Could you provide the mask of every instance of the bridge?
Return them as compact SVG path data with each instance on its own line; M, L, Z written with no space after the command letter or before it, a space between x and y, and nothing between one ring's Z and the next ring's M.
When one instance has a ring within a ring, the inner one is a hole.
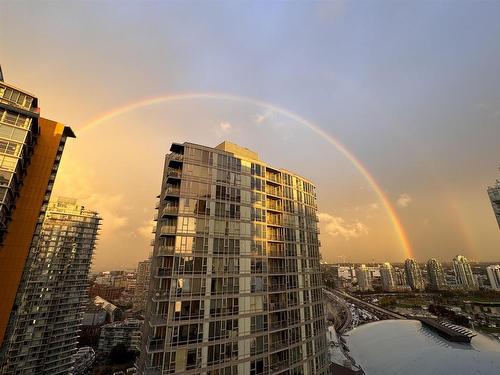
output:
M398 314L390 310L388 310L379 306L366 301L364 301L349 294L338 290L328 289L328 291L332 293L338 297L344 299L369 312L379 317L386 319L408 319L404 315Z

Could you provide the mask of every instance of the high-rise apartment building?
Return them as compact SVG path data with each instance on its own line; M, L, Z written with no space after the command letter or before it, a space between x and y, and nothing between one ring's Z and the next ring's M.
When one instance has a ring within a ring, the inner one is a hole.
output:
M440 261L434 258L430 258L426 264L429 281L429 285L431 289L436 290L447 290L447 285L446 278L444 270Z
M150 268L151 262L149 259L144 261L139 262L136 273L136 281L134 293L133 305L134 309L141 310L145 310L146 298L148 293L150 281Z
M38 235L51 192L67 137L75 137L70 128L56 122L39 117L38 99L33 95L0 80L0 359L3 357L1 347L5 337L11 312L15 312L19 308L16 297L25 270L33 239Z
M260 160L257 153L225 141L214 149L190 143L173 144L165 160L164 175L158 207L159 212L151 268L151 292L148 300L143 345L138 363L140 374L270 374L327 374L328 367L317 222L315 188L312 183L286 170L273 168Z
M368 291L373 290L372 281L372 279L370 269L367 268L365 264L361 264L360 266L356 267L355 271L358 284L359 290L364 291Z
M71 374L73 357L77 350L77 341L83 314L83 307L87 300L88 278L92 256L101 219L96 212L86 210L72 199L60 199L49 203L40 232L34 242L27 261L22 283L16 299L17 310L12 312L9 327L9 334L4 341L3 359L0 366L0 374Z
M381 277L382 289L385 291L393 291L397 289L396 284L394 269L392 265L390 263L386 262L387 263L383 263L380 267L380 273Z
M493 290L500 291L500 265L491 265L487 267L486 268L487 274L490 285Z
M457 286L464 289L477 289L478 285L476 280L473 275L471 267L466 257L461 255L457 255L453 260L453 264L456 281Z
M411 289L417 291L421 291L425 289L425 286L422 274L422 272L415 259L410 258L405 260L405 264L404 265L407 282Z
M492 206L497 222L500 229L500 181L497 180L495 184L489 187L488 188L487 190Z

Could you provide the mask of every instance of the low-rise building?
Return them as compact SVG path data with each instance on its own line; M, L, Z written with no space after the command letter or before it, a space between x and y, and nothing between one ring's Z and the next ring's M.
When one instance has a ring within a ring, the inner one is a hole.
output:
M100 354L107 355L111 352L112 348L120 344L124 345L127 349L135 351L140 351L140 346L141 332L143 324L143 320L131 319L127 319L123 321L112 323L102 326L100 336L98 349Z
M99 296L94 297L94 304L102 308L106 311L107 317L107 321L109 322L113 322L116 320L121 318L122 314L122 312L120 308L110 302Z
M80 347L76 353L73 357L74 362L74 366L71 375L82 375L87 374L92 367L94 363L96 358L96 354L93 348L88 346L83 346L85 347Z

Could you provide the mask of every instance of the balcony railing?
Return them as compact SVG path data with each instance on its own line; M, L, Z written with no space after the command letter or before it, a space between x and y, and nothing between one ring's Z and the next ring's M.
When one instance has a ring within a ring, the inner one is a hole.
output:
M281 226L283 225L282 219L279 217L268 217L267 224Z
M288 344L287 340L282 341L272 342L270 346L270 350L271 352L280 350L281 349L288 347L289 344Z
M267 235L267 239L273 241L283 241L283 236L282 234L268 233Z
M174 225L163 225L162 227L161 225L160 234L163 235L171 235L176 233L176 226Z
M148 348L150 352L156 351L160 351L164 350L165 343L164 339L154 339L149 342Z
M169 156L170 160L180 161L184 161L183 160L184 155L177 153L172 152Z
M267 194L273 195L279 197L281 197L281 190L272 186L267 185L265 190Z
M167 178L171 177L174 178L181 178L182 172L182 170L180 170L169 168L167 171Z
M167 321L166 317L164 315L160 314L154 314L149 317L149 321L151 326L153 326L166 325Z
M173 255L175 251L175 246L173 245L161 245L158 247L158 251L157 255L161 256L166 255Z
M280 184L281 182L281 180L280 175L276 174L268 173L266 175L266 179L273 182Z
M291 272L290 270L285 267L269 267L269 269L268 273L271 274L282 274L286 273Z
M170 292L167 290L163 290L161 291L155 291L152 296L153 300L158 301L168 300L170 295Z
M289 366L288 361L289 360L284 360L280 361L277 361L273 362L270 364L270 368L272 372L276 372L284 369L288 367Z
M287 309L288 307L288 305L283 301L278 301L276 302L270 302L269 305L269 311L273 311Z
M162 213L163 216L172 215L176 215L178 214L179 206L175 205L168 205L163 208ZM180 190L179 188L178 190Z
M286 255L286 253L284 249L272 249L268 251L268 256L271 257L285 257Z
M270 324L270 329L272 330L276 330L288 328L289 324L289 322L285 320L281 320L283 321L271 321Z
M167 187L165 190L165 195L171 195L178 196L180 193L180 188L178 187Z
M170 267L158 267L157 269L156 276L161 277L167 277L172 275L172 268Z
M287 285L285 284L269 284L269 288L268 286L270 292L277 292L286 291L287 289Z
M282 211L282 207L281 203L276 202L271 200L267 200L266 203L267 210L268 209L278 211Z

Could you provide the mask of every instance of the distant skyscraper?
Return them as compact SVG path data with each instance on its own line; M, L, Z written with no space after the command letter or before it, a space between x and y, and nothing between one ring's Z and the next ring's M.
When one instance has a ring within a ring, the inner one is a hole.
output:
M443 290L447 289L447 285L446 280L445 273L441 263L438 259L433 258L428 260L427 265L427 270L430 284L430 288L434 290Z
M166 156L151 270L151 300L147 302L144 345L138 364L139 374L328 374L328 363L316 209L316 192L312 183L286 170L273 168L260 160L255 152L225 141L215 148L188 143L172 145L170 154Z
M357 266L355 271L359 289L362 291L366 291L373 290L372 283L371 273L369 269L367 268L365 264L363 264L358 267Z
M382 285L382 289L385 291L394 291L396 288L396 284L394 270L393 266L390 263L386 262L381 265L380 270L381 279Z
M421 269L420 269L416 260L410 258L405 260L405 272L408 285L410 286L412 290L421 291L425 289L425 287Z
M495 290L499 291L500 289L500 265L491 265L487 267L486 267L488 278L492 289Z
M16 300L18 308L11 315L9 326L10 335L4 340L3 360L0 366L0 374L68 374L72 371L73 357L77 350L77 343L83 312L83 307L87 300L88 276L100 220L97 213L87 210L71 199L59 199L49 204L39 236L34 239L33 246Z
M18 309L18 304L15 300L22 277L27 265L26 261L29 255L33 238L38 235L51 192L67 137L75 137L71 129L61 124L39 117L38 101L35 96L4 82L0 82L0 358L2 358L1 345L4 339L11 312Z
M139 310L144 310L145 308L146 299L149 288L150 278L150 268L151 262L149 259L144 261L139 262L138 265L136 275L136 283L134 293L133 308Z
M453 264L456 281L458 286L464 289L476 289L478 288L476 280L473 275L471 267L468 261L465 257L461 255L457 255L453 260Z
M497 222L500 229L500 181L497 180L495 184L487 188L488 193L492 206Z

